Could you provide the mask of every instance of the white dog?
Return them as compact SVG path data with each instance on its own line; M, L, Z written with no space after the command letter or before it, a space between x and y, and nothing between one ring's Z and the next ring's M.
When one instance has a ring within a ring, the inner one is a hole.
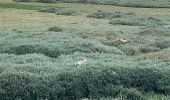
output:
M123 43L127 43L129 41L125 39L116 39L112 41L115 42L119 41Z
M75 64L76 67L80 67L81 65L86 63L88 61L86 59L82 59L82 60L77 61Z

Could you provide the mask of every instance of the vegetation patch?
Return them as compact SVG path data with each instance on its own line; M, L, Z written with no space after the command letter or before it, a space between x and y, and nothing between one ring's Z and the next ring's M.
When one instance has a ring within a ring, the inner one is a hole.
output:
M20 55L31 54L35 53L42 54L46 55L46 56L54 58L59 56L60 54L61 56L61 52L56 49L52 48L51 49L41 45L21 45L14 47L4 48L4 50L1 50L1 53L6 53Z
M79 14L77 10L66 8L48 8L39 10L41 12L54 13L58 15L65 15L70 16L74 16Z
M59 32L63 31L63 28L55 26L53 27L48 28L48 31Z
M147 26L151 27L156 26L167 25L165 24L167 23L162 20L158 19L154 17L145 16L141 15L135 15L133 16L128 16L130 17L127 16L123 18L113 19L114 20L110 21L110 24L116 25L120 25L135 26Z
M165 49L170 47L170 41L168 40L163 40L165 41L161 41L157 42L154 44L153 45L161 49Z
M12 3L0 3L0 8L11 8L20 9L33 10L39 10L43 8L44 8L44 6L38 5L26 4Z
M135 68L126 69L128 68L114 67L116 68L91 69L93 68L81 70L81 72L77 71L70 72L64 73L57 75L55 74L48 76L45 77L42 75L30 73L17 72L13 73L2 73L0 77L0 82L1 92L0 94L2 99L29 99L27 98L36 99L79 99L86 98L97 99L99 98L113 96L114 98L118 98L134 100L138 99L142 100L146 100L145 93L141 91L143 91L148 92L146 91L151 91L157 93L158 90L160 92L158 93L166 94L164 95L169 94L169 89L168 88L170 79L166 76L169 76L168 71L167 73L163 73L160 71L155 69L155 70L148 68ZM15 94L12 92L11 91L15 91ZM32 94L32 91L34 91L34 94ZM8 89L10 86L10 90ZM8 94L5 93L8 92ZM10 85L5 85L8 84ZM16 91L19 90L21 91Z
M147 28L139 32L138 34L148 36L169 36L170 34L169 35L169 30L166 28L161 27L159 28Z
M170 18L168 14L164 15L161 11L162 15L158 15L160 10L160 9L144 9L128 8L128 10L123 11L128 7L119 7L103 6L90 6L82 4L70 4L60 3L59 6L66 6L66 5L72 9L74 5L79 6L75 9L80 9L81 11L85 11L82 15L66 17L62 16L55 16L54 14L64 15L75 15L67 8L60 8L55 6L55 4L50 4L36 3L39 2L76 2L120 5L120 1L123 6L128 6L129 0L91 0L93 1L85 0L63 0L37 0L39 1L28 3L19 3L13 2L13 4L18 4L23 6L2 6L2 8L17 8L12 10L10 9L0 9L0 21L3 25L0 30L0 98L3 100L79 100L83 99L98 100L108 99L112 100L116 99L125 100L169 100L170 92L170 27ZM34 11L18 10L16 9L30 9L26 5L36 5L41 8L31 8L34 10L50 13L54 13L55 14L38 13ZM136 2L134 2L129 5L135 7L140 3L142 7L151 5L149 1L144 5L145 0ZM158 1L152 2L152 7L161 7L157 5ZM103 7L111 7L112 11L107 8L100 8ZM19 2L29 0L15 0ZM159 4L168 3L166 2L159 2ZM92 13L98 9L102 9L96 12ZM162 9L161 10L167 12L168 10ZM139 11L146 14L139 14ZM115 11L122 11L122 12L112 12ZM151 15L147 10L151 11ZM130 12L138 12L136 13L128 13Z
M117 18L129 15L133 15L133 13L123 13L119 12L111 13L101 11L97 11L97 12L90 14L87 15L87 17L92 18L107 19L110 19Z
M115 47L113 47L107 46L101 43L91 39L83 39L75 37L72 36L61 32L57 33L58 34L54 33L57 31L58 32L58 26L56 30L56 28L53 28L49 31L56 31L54 32L49 32L51 33L47 35L42 37L37 40L36 35L35 37L33 32L31 38L33 39L30 39L26 36L15 38L11 37L11 41L11 43L9 40L7 43L7 40L2 38L1 42L4 43L3 46L0 47L1 48L0 52L3 53L15 54L20 55L27 54L38 53L43 54L49 57L55 58L61 55L71 54L75 52L81 52L88 53L93 52L106 53L123 54L123 52ZM15 32L12 34L21 34L19 33L15 33ZM27 41L25 43L21 42L23 41ZM12 41L16 41L14 42L12 42ZM45 41L44 39L45 37Z
M143 26L143 24L141 22L134 20L122 19L124 20L114 20L110 22L110 24L115 25L121 25L134 26Z

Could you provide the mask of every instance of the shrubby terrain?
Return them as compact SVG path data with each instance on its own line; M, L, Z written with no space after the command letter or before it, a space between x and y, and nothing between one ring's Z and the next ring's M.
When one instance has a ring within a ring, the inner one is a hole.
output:
M170 96L170 16L167 12L170 10L164 8L148 9L149 13L142 8L138 8L139 10L136 10L137 8L126 8L107 10L112 8L112 6L106 5L85 5L74 3L65 4L57 2L58 4L36 3L29 3L30 0L14 0L17 1L25 1L27 2L21 3L10 1L8 3L0 1L0 85L0 99L5 100L79 100L83 99L112 100L116 99L125 100L169 100ZM113 1L115 0L93 0L91 1L81 0L68 1L71 2L109 4L125 6L142 7L169 7L169 2L165 0L164 2L147 0L140 1L140 6L137 1L132 3L121 0ZM82 59L86 59L87 63L78 66L74 64ZM43 0L38 2L56 2L55 0ZM146 11L143 13L138 13L141 10L141 12ZM61 2L68 2L67 0Z

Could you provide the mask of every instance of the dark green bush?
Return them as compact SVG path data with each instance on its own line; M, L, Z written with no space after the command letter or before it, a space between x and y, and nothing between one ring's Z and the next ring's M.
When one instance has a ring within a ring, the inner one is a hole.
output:
M51 13L55 13L60 9L55 8L45 8L47 9L42 9L38 11L41 12Z
M121 70L123 71L120 73L124 73L121 77L120 79L125 86L130 87L139 88L137 89L145 91L149 92L147 91L152 91L159 92L158 90L159 88L157 82L160 82L158 81L162 78L163 74L163 73L155 71L154 69L148 68L143 69L141 68L136 68L134 69Z
M31 54L35 53L39 54L43 54L49 57L56 58L61 55L72 54L75 52L89 53L93 52L104 53L119 54L123 54L123 52L115 47L107 46L101 43L94 40L88 39L83 39L70 36L70 35L63 36L61 35L65 33L59 33L57 34L53 32L49 32L51 33L47 35L47 38L44 34L45 38L41 38L41 37L37 40L38 39L31 35L32 39L26 39L20 36L20 37L14 39L13 37L11 40L12 41L6 42L6 44L1 46L0 49L0 53L14 54L19 55ZM21 42L23 41L27 41L25 43ZM5 40L2 41L6 41L6 38ZM16 42L11 42L14 41Z
M119 12L111 13L100 11L90 14L88 14L87 17L92 18L106 19L118 18L124 16L125 14Z
M27 73L3 73L0 77L0 86L1 90L0 94L1 98L6 99L17 99L15 98L26 99L36 100L39 99L48 99L52 100L61 99L70 99L74 100L76 99L87 98L98 99L102 97L107 97L111 96L117 98L121 95L126 99L129 100L146 100L145 96L139 91L148 91L158 93L165 93L165 94L169 92L169 90L168 86L170 82L170 79L162 73L157 70L155 70L147 68L134 68L136 69L130 68L131 69L123 68L122 68L118 67L120 68L104 69L87 69L83 71L79 72L74 72L62 73L62 74L43 77L35 74ZM168 85L164 87L162 85Z
M146 97L141 94L142 93L137 90L138 89L128 88L130 89L125 89L123 92L124 99L129 100L146 100Z
M157 42L154 44L152 45L155 46L158 48L162 49L169 48L170 46L170 41L168 40L164 40L166 41L161 41Z
M39 10L40 12L53 13L57 14L58 15L62 15L73 16L78 15L78 11L73 9L65 8L47 8Z
M36 53L40 53L45 55L49 57L55 58L59 56L60 54L61 56L61 52L58 50L54 48L50 48L52 49L43 46L41 45L20 45L20 46L5 48L5 50L0 52L5 53L7 53L19 55L29 54Z
M120 19L118 20L114 20L109 22L110 24L115 25L122 25L135 26L143 26L142 22L137 21L137 20L124 19Z
M131 56L139 55L140 53L141 52L137 49L139 48L131 47L132 46L128 47L129 46L125 47L121 46L120 48L126 55Z
M153 36L169 36L169 30L167 28L162 27L158 28L148 28L144 29L137 34L141 35L145 36L143 35L147 35L150 36L148 35Z
M63 31L63 29L62 28L57 26L53 26L53 27L48 28L48 31L59 32Z
M110 24L117 25L121 25L136 26L142 26L153 27L165 25L168 24L162 19L160 18L162 17L150 16L142 14L133 14L135 15L120 17L122 18L112 19L112 21L110 21Z
M145 53L156 52L160 51L160 48L159 48L152 46L147 47L146 45L146 47L142 47L140 48L140 52Z
M0 85L1 88L3 92L0 93L1 99L6 100L19 99L30 100L45 99L48 97L48 93L47 91L49 90L48 83L49 85L48 80L43 79L43 77L40 77L36 75L29 73L31 74L25 73L3 73L0 77L1 84Z

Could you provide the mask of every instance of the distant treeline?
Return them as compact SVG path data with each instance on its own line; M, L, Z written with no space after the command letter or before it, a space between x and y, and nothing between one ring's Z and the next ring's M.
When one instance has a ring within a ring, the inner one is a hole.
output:
M170 3L169 0L162 0L164 1L160 0L15 0L13 1L24 2L37 2L52 3L60 2L71 3L85 3L96 4L100 4L113 5L120 6L135 7L141 7L156 8L168 8L170 7Z

